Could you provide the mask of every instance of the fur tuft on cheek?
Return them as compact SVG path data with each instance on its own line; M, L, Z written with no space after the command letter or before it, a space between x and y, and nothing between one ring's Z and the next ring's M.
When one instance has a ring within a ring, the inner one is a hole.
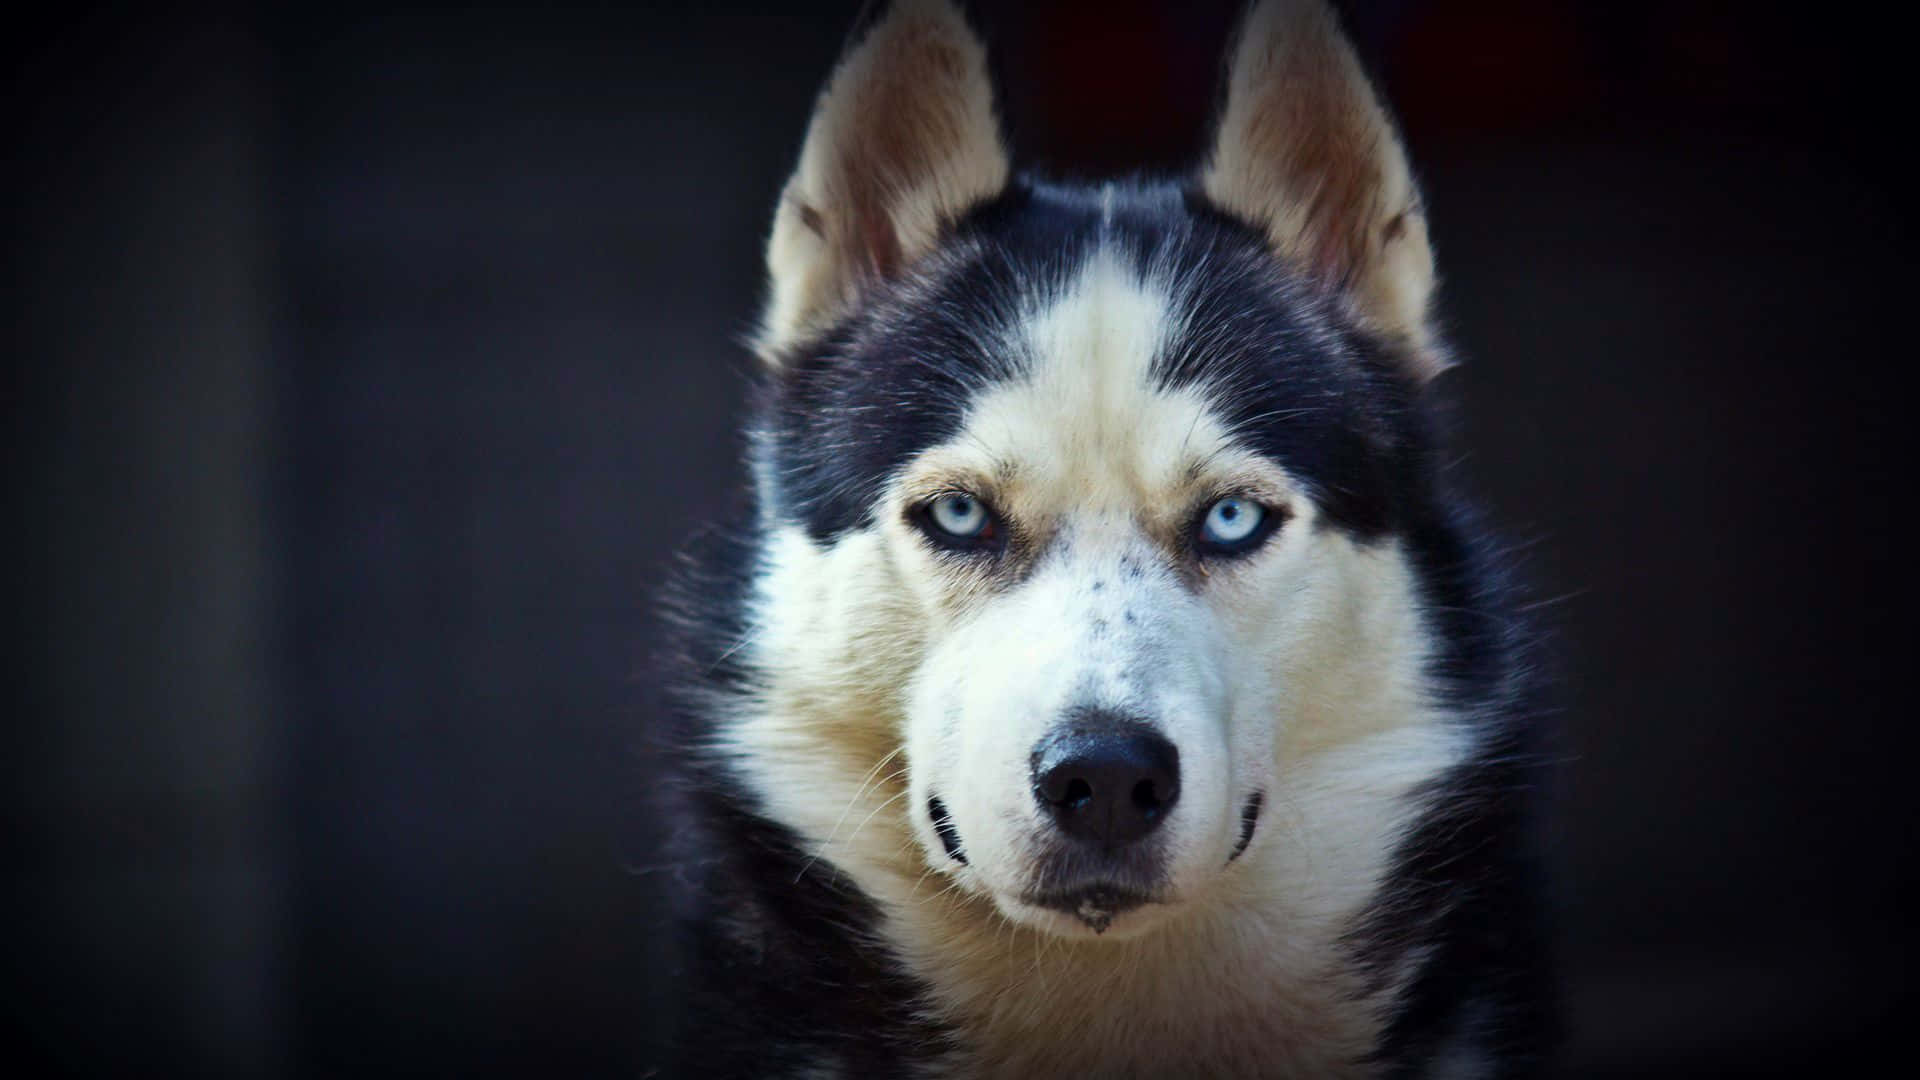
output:
M904 801L911 764L904 738L905 692L926 646L925 620L877 529L848 533L828 546L814 542L801 527L778 529L769 542L752 607L753 629L740 645L758 674L755 698L723 727L720 739L762 800L809 841L818 856L860 872L900 873L913 836Z

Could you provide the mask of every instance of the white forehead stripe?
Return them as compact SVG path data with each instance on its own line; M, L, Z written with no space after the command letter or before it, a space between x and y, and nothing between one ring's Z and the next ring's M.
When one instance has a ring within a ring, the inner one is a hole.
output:
M1023 330L1037 388L1052 394L1083 396L1102 413L1126 412L1131 401L1152 391L1152 367L1165 340L1174 305L1165 287L1142 279L1114 250L1101 248L1067 289L1024 321Z
M1193 387L1170 390L1160 387L1155 362L1181 319L1175 292L1164 279L1139 273L1122 254L1106 249L1096 252L1064 289L1049 294L1022 317L1013 334L1028 363L1022 376L986 390L971 404L961 432L946 450L985 468L1011 463L1021 472L1023 493L1043 510L1139 507L1142 494L1172 490L1186 464L1216 452L1226 440L1225 428L1210 415L1202 395Z

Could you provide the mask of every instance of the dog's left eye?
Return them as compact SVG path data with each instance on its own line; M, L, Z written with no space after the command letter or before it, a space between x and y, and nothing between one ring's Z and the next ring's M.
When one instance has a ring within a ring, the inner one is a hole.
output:
M1248 550L1263 540L1269 531L1269 520L1273 517L1265 507L1249 499L1237 496L1228 496L1218 500L1209 507L1199 526L1199 545L1204 552L1226 554Z
M964 492L950 492L934 499L924 507L923 517L928 527L927 531L937 539L971 546L994 539L994 523L992 514L978 497Z

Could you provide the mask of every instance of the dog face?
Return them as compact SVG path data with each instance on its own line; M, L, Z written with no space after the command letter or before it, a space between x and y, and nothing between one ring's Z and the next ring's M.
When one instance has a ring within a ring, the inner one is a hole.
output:
M1437 365L1424 319L1431 257L1400 149L1330 17L1317 5L1273 4L1254 10L1237 43L1217 147L1198 182L1071 188L1008 179L977 39L947 4L902 2L864 30L825 91L769 246L774 290L759 348L774 369L753 450L769 547L753 644L767 719L737 736L761 793L829 849L852 810L898 821L834 858L869 874L942 872L1013 920L1067 936L1134 936L1206 897L1262 842L1262 815L1289 804L1288 764L1402 716L1419 701L1426 639L1398 535L1418 526L1404 493L1424 466L1410 398Z

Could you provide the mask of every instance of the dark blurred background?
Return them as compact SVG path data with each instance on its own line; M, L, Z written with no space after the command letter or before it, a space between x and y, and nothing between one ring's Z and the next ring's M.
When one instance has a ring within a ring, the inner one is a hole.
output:
M7 478L17 720L6 728L5 1053L42 1074L635 1074L673 994L646 795L648 599L675 548L742 483L736 435L764 229L849 11L536 7L389 11L300 5L163 17L69 6L13 26L9 51ZM1519 542L1564 660L1566 768L1559 795L1560 940L1571 1018L1567 1076L1763 1074L1856 1058L1887 1036L1908 964L1916 890L1903 626L1911 573L1894 562L1896 365L1908 362L1913 280L1896 34L1862 12L1693 3L1405 2L1349 5L1348 23L1398 109L1428 194L1454 342L1463 470ZM1199 151L1232 3L983 4L1007 86L1003 107L1023 160L1063 174L1184 166Z

